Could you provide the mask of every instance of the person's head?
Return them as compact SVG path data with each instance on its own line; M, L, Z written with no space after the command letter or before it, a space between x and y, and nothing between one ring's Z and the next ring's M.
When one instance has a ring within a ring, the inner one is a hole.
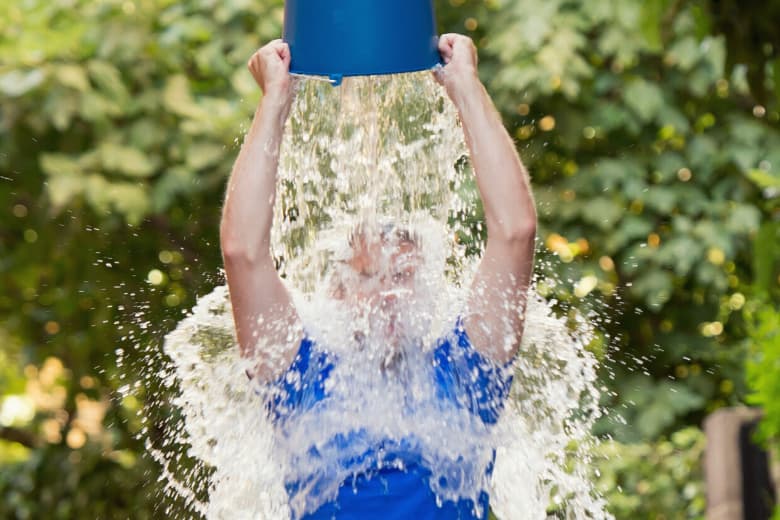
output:
M327 238L331 254L324 291L319 294L327 299L319 301L326 306L331 305L330 314L334 319L323 326L332 341L348 349L357 348L362 354L352 359L358 362L377 360L384 373L387 368L403 366L398 363L412 352L416 352L428 342L439 304L439 276L443 276L444 265L439 260L444 249L433 226L422 219L415 219L415 229L395 224L378 224L364 221L347 232L342 231L341 240L332 235Z
M348 244L341 256L334 261L330 279L330 296L344 304L353 320L351 334L358 343L372 343L375 350L390 349L387 355L395 356L403 345L421 337L422 321L419 298L421 293L419 275L422 268L422 254L420 237L409 230L393 224L373 224L364 222L355 227L349 235Z
M332 297L349 303L375 309L388 309L396 302L410 297L414 294L416 276L421 263L420 238L409 230L391 223L379 225L361 223L354 228L348 239L349 248L343 258L338 258L335 262Z

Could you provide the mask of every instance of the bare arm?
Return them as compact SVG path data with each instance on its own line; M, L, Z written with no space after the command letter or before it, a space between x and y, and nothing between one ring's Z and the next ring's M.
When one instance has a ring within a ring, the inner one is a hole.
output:
M277 272L270 249L270 239L280 147L284 128L292 100L292 86L288 71L290 56L287 45L277 39L257 51L249 61L248 67L265 94L258 108L235 163L228 184L220 228L221 245L241 356L257 360L256 376L263 380L271 380L291 363L300 334L299 319L290 297Z
M470 291L468 312L464 319L466 330L476 348L496 361L503 363L512 359L516 353L522 336L527 291L532 274L536 220L536 213L527 173L492 101L478 78L476 50L471 40L463 35L446 34L441 37L439 47L446 64L436 77L445 87L459 112L484 208L487 228L487 245Z

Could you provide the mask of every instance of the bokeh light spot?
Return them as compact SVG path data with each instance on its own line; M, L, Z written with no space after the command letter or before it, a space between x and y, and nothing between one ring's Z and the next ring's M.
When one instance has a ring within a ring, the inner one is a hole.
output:
M159 269L153 269L149 271L147 277L147 281L153 285L161 285L164 281L164 275Z

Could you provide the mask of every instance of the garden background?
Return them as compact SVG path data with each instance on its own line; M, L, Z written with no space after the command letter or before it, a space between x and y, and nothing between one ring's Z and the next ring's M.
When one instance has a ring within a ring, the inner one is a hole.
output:
M472 35L480 49L480 73L531 173L539 210L538 257L552 257L557 284L541 283L538 290L567 309L611 316L589 348L604 362L605 405L626 419L600 421L596 433L603 436L597 481L617 518L702 518L705 510L701 465L703 417L719 408L747 403L764 407L761 435L770 445L780 440L780 333L780 1L697 0L437 0L439 31ZM148 388L124 395L118 387L133 380L121 374L142 360L127 339L129 328L143 329L136 315L153 324L140 332L146 345L156 345L198 297L221 283L218 223L225 182L260 93L244 65L255 49L282 33L283 0L15 0L0 2L0 518L154 518L177 506L159 497L158 467L144 456L143 435L156 435L154 416L145 425L140 419Z

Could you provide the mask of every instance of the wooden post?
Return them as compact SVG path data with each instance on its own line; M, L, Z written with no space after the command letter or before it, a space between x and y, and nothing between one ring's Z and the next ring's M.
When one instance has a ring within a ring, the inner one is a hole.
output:
M770 518L775 498L775 491L769 475L769 462L766 452L751 442L753 429L761 414L759 410L742 407L720 409L706 418L704 425L707 441L704 459L708 520L764 520Z

